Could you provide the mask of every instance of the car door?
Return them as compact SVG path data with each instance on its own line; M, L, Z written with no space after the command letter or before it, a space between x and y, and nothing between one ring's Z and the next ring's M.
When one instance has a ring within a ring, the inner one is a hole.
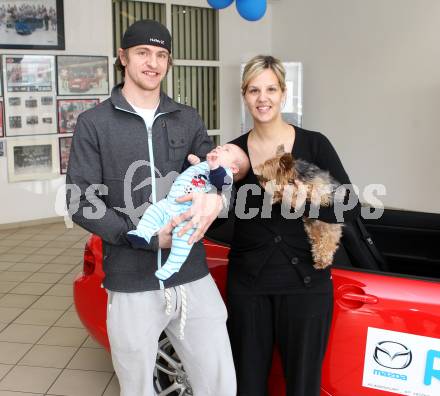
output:
M386 211L382 219L367 222L367 227L387 260L391 272L383 273L377 271L356 269L353 262L354 268L333 268L332 273L334 285L335 306L330 338L323 368L323 387L330 396L352 396L398 394L425 396L440 396L440 283L438 275L440 266L440 216L398 211Z

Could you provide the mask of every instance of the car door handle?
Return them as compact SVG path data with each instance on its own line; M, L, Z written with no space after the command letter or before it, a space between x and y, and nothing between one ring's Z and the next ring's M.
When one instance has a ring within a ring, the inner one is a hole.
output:
M360 294L352 292L348 292L341 295L342 299L347 300L360 302L366 304L374 304L378 303L378 299L376 296L365 294Z

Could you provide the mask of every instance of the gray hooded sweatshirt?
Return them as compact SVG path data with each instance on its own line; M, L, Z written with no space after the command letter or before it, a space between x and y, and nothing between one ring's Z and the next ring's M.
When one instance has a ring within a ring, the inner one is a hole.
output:
M88 231L101 237L103 242L103 268L105 275L103 286L109 290L123 292L135 292L153 290L180 285L199 279L208 274L204 248L201 242L196 243L180 271L163 283L153 273L166 261L169 249L158 249L157 237L153 237L148 245L137 249L127 240L126 233L136 228L137 223L148 205L161 199L167 194L175 177L187 166L186 158L190 152L204 159L213 146L202 120L194 108L177 103L162 92L152 128L148 130L143 120L124 98L121 92L122 84L113 88L110 98L79 116L73 137L66 180L68 209L73 221Z

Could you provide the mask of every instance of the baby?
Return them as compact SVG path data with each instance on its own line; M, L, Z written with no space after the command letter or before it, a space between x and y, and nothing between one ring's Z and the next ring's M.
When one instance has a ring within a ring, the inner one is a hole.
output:
M152 237L174 217L188 210L192 203L191 201L180 203L175 199L191 192L209 192L213 187L220 191L226 191L232 188L232 182L239 180L245 176L250 166L249 160L245 152L237 146L232 144L226 144L217 147L207 154L207 160L203 162L194 155L189 155L188 160L192 165L176 178L167 197L148 207L135 230L128 232L127 237L134 245L140 245L145 240L149 242ZM194 227L179 238L178 233L185 225L186 221L173 229L171 250L166 263L154 274L161 280L165 280L180 270L190 252L192 246L187 242L194 231Z

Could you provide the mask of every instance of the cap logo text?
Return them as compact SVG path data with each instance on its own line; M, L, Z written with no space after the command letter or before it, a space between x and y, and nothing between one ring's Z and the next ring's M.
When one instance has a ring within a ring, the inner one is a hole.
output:
M151 38L149 39L151 43L152 42L158 43L162 45L166 44L165 43L164 40L160 40L155 38Z

